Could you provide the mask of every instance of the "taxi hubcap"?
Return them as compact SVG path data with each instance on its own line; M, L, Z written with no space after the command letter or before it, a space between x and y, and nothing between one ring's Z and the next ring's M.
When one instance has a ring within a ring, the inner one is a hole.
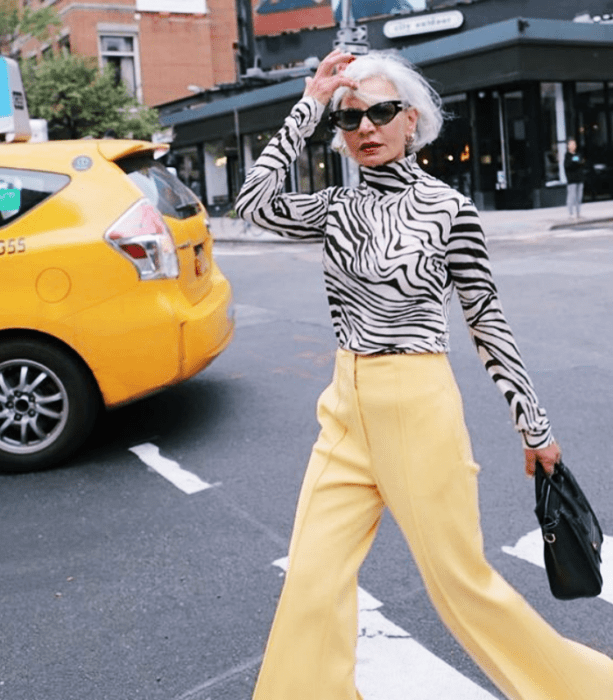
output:
M38 452L54 442L63 431L68 417L69 401L65 387L59 377L47 367L35 361L24 359L16 359L0 363L0 449L11 453L22 454Z

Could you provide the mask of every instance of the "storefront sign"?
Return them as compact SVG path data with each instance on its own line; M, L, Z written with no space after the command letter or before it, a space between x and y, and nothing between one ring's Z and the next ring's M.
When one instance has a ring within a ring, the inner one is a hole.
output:
M183 14L205 14L207 11L206 4L206 0L136 0L136 10L146 12L163 12Z
M383 26L383 32L386 37L390 39L443 31L459 28L464 23L464 16L460 11L455 10L451 11L389 21Z

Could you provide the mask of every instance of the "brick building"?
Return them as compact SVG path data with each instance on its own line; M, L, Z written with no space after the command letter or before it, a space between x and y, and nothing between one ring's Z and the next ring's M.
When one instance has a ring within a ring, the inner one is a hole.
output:
M110 63L134 95L146 105L153 106L187 96L197 89L206 89L236 80L236 64L233 45L237 37L237 24L234 0L96 0L85 2L74 0L18 0L22 5L28 5L33 9L47 5L53 6L63 23L49 43L42 43L30 38L16 42L13 53L24 59L40 59L50 52L66 51L85 56L96 56L101 66Z

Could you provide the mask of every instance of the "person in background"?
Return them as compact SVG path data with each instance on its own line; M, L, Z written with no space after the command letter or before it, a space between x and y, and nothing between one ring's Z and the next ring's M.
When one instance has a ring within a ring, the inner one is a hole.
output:
M325 283L338 346L332 382L319 399L317 413L321 428L304 477L289 552L289 565L253 700L360 700L355 684L359 569L375 537L384 509L388 507L406 538L432 603L451 632L507 698L514 700L613 700L613 661L603 654L561 636L490 566L484 555L478 503L478 473L464 421L461 398L449 361L449 303L455 289L480 359L510 405L513 421L522 438L526 472L533 476L537 459L550 475L561 454L504 315L492 275L480 218L469 198L422 171L414 154L436 139L442 124L441 99L419 73L395 53L375 52L359 57L333 50L307 81L305 92L250 171L236 201L237 215L286 237L322 240ZM358 187L331 187L311 194L285 193L287 176L330 103L335 147L360 165L362 182Z
M577 143L574 138L570 138L567 142L567 150L564 160L564 166L567 182L567 205L570 217L580 218L580 212L583 194L585 174L584 167L585 163L583 158L577 149Z

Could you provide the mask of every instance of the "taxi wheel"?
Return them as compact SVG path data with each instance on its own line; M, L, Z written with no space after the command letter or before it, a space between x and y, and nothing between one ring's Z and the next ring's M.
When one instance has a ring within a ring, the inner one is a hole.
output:
M95 422L100 403L98 389L87 370L78 359L59 347L31 339L0 341L0 472L17 472L48 468L65 459L78 449L90 433Z

